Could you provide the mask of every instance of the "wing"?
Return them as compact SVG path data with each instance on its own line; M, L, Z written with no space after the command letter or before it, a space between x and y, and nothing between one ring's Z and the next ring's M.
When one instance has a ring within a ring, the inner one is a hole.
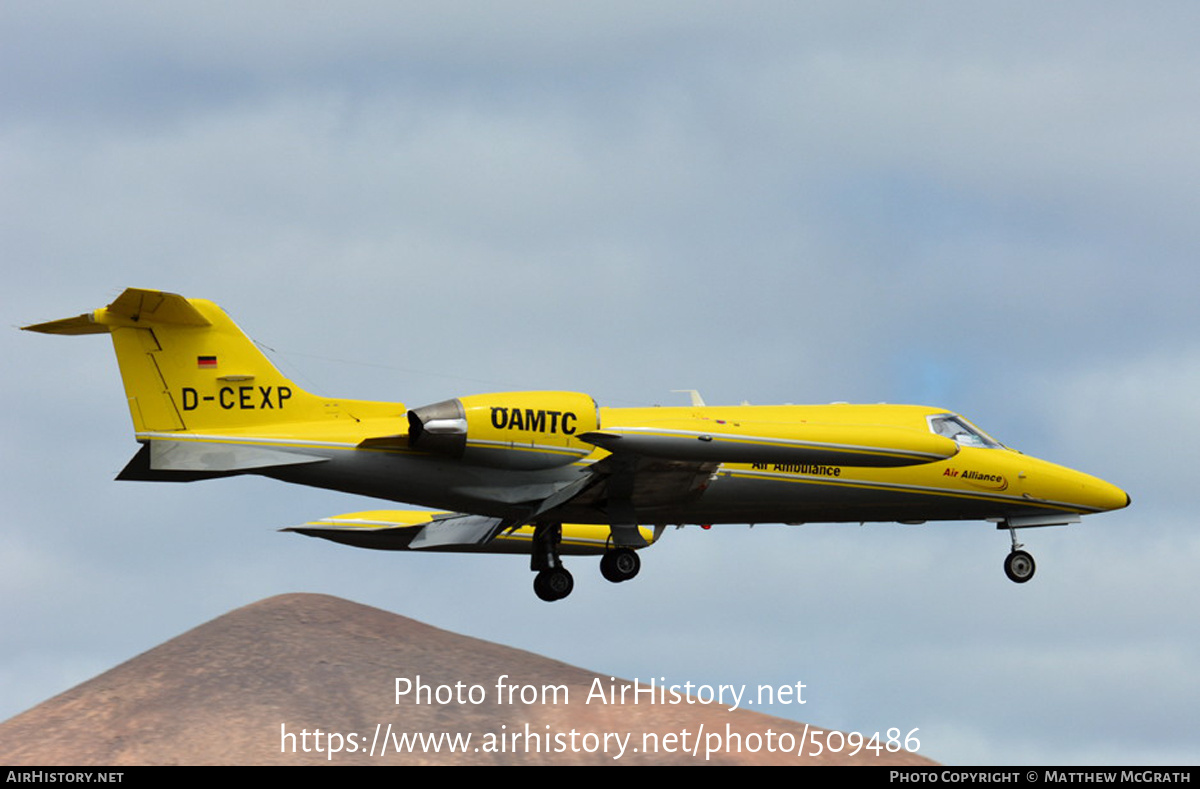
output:
M929 432L901 427L848 424L787 424L715 419L680 419L659 421L649 425L607 427L578 437L610 452L609 456L589 467L588 476L544 500L530 520L551 519L555 509L585 506L602 512L611 525L614 543L631 548L645 545L636 524L638 511L681 505L701 496L723 463L777 463L885 467L913 465L942 460L959 452L956 442Z
M384 550L422 550L440 552L529 553L534 533L533 527L522 525L514 521L462 513L421 511L377 510L339 515L280 530L329 540L351 546ZM563 524L560 551L565 554L584 555L603 555L609 542L609 526L602 524ZM653 543L662 530L639 529L645 545Z
M736 463L782 463L885 467L906 466L932 462L954 456L959 446L953 441L930 431L882 425L832 424L783 424L722 420L674 420L651 425L607 428L581 435L581 439L613 452L693 462Z
M486 544L507 526L503 519L476 515L442 512L378 510L345 514L322 519L282 530L304 534L358 547L386 550L415 550L452 545L470 546Z

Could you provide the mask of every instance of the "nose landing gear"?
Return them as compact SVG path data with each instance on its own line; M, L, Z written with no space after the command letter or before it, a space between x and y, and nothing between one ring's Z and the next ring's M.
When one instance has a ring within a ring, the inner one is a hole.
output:
M1010 580L1016 583L1025 583L1033 577L1036 567L1033 557L1028 552L1021 550L1013 550L1006 558L1004 564L1005 573Z
M1015 583L1026 583L1035 575L1036 565L1032 555L1022 549L1023 545L1018 543L1016 539L1016 529L1009 527L1012 543L1012 549L1004 561L1004 568L1006 576Z

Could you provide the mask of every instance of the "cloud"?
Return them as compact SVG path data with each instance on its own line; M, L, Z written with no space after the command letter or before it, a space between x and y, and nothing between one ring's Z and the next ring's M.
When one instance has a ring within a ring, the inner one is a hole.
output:
M924 751L951 762L1166 761L1181 755L1197 643L1166 601L1194 599L1188 470L1200 428L1188 396L1197 386L1194 190L1193 8L1175 3L1155 15L1080 5L1004 7L795 4L518 5L255 4L236 10L131 3L7 5L1 11L0 209L10 326L102 306L125 286L160 287L218 301L305 386L333 395L427 403L477 391L556 387L589 392L606 405L684 402L672 389L699 387L709 402L926 401L959 411L1017 448L1109 478L1133 492L1134 506L1072 527L1022 534L1040 563L1036 581L1015 589L999 569L1009 538L988 525L744 527L668 533L634 584L605 585L588 562L576 562L577 590L548 628L520 559L376 555L273 532L275 528L375 503L253 479L161 486L109 482L135 449L108 344L9 333L0 339L11 373L4 388L8 603L0 614L15 643L0 671L16 710L223 611L267 595L299 589L332 593L618 675L811 684L813 701L796 715L826 726L920 728ZM1136 721L1163 738L1118 750L1118 721Z

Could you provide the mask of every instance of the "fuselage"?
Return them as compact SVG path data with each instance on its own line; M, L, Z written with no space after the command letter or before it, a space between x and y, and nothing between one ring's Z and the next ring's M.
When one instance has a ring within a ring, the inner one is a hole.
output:
M652 491L636 492L633 501L638 521L645 524L796 523L999 519L1101 512L1127 506L1129 498L1123 490L1098 478L1003 447L975 430L959 438L956 455L940 460L893 467L777 462L711 464L698 475L692 468L680 473L697 477L688 495L680 496L676 488L661 496ZM402 447L363 450L343 432L338 440L309 440L297 435L265 437L273 447L324 455L329 462L272 468L263 473L279 479L429 507L474 512L501 517L520 517L527 502L543 498L610 454L600 447L567 466L529 470L478 465ZM600 426L679 424L686 421L752 425L757 433L772 425L848 424L932 431L930 420L956 416L942 409L919 406L833 405L796 406L599 409ZM584 501L561 508L563 521L601 524L609 519L602 502ZM362 424L363 439L397 425Z

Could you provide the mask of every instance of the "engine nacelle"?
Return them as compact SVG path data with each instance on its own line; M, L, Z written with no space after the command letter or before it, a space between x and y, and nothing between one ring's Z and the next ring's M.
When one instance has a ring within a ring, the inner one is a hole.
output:
M475 395L441 402L408 411L409 445L420 450L460 459L470 463L502 468L537 469L567 465L589 454L595 447L575 437L599 429L599 412L595 401L587 394L555 391L534 391Z

